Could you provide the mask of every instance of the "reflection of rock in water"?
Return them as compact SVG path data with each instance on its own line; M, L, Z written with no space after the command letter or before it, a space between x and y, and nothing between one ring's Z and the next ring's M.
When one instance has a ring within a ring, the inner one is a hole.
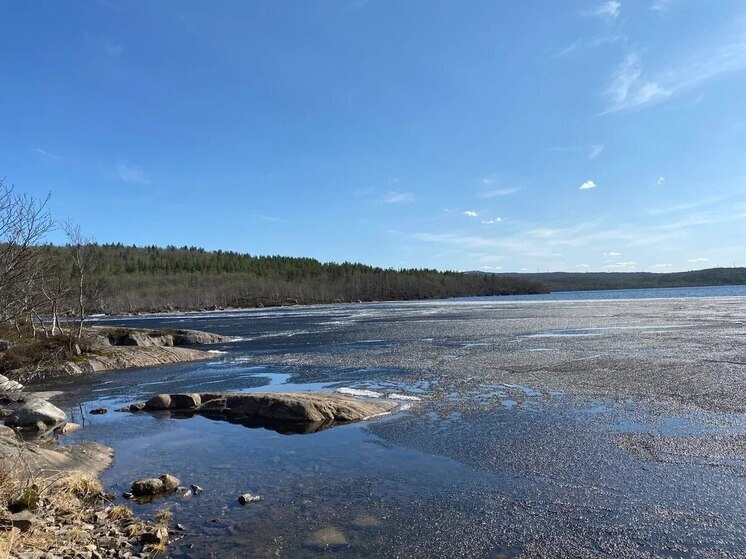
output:
M262 428L286 435L299 434L310 434L325 430L345 423L330 421L323 421L307 423L278 420L268 418L254 417L228 417L216 412L205 412L200 414L212 420L222 420L234 424L241 425L248 428Z

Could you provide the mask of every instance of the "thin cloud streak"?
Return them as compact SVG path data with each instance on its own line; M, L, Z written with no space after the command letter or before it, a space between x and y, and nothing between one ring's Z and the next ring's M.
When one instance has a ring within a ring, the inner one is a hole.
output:
M389 192L384 196L382 202L390 204L396 204L409 203L414 201L414 194L407 192Z
M522 189L516 187L512 188L495 189L486 191L480 193L478 197L483 199L487 199L506 196L517 192Z
M709 81L736 71L746 68L746 33L740 31L735 37L715 48L699 50L705 54L698 54L674 68L645 73L640 55L636 51L629 52L613 74L605 93L609 101L609 107L601 114L607 114L635 110L662 102L681 92L693 89Z

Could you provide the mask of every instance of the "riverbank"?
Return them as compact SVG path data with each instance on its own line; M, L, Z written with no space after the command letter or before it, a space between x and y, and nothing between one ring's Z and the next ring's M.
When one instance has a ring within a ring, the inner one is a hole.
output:
M105 493L98 476L113 463L113 452L111 448L92 442L64 446L52 439L21 441L11 430L4 428L0 433L0 557L34 559L86 559L150 557L167 546L169 516L163 514L159 523L145 522L139 519L128 506L113 503L117 495Z
M181 363L209 359L214 355L195 346L232 342L234 338L196 330L176 329L160 329L87 327L79 338L67 333L49 337L41 335L34 337L27 335L18 335L6 340L0 345L0 374L11 380L25 384L51 378L122 369Z

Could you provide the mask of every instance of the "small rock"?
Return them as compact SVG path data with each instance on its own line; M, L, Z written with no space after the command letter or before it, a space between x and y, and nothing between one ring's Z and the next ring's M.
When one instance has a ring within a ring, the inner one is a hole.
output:
M159 526L151 530L145 532L141 535L140 539L143 544L162 544L168 542L168 532L165 526Z
M186 531L186 527L183 525L179 523L178 522L175 526L176 529L180 531Z
M249 503L262 501L265 499L261 496L253 495L250 493L246 493L239 496L238 500L241 505L245 505Z
M179 488L180 484L180 480L174 476L169 474L164 474L158 477L163 485L165 491L171 491L171 492L175 491Z
M6 530L10 530L13 528L17 528L22 532L26 532L32 529L39 522L36 516L35 516L27 510L22 511L14 514L9 518L0 519L0 529Z
M90 410L89 413L95 415L100 415L108 413L108 409L105 407L98 407L100 408L95 408Z
M133 482L131 489L132 494L136 497L149 496L153 496L164 492L164 484L162 480L157 478L144 478Z
M181 494L181 496L183 499L187 499L192 497L193 493L191 490L187 490Z
M193 484L192 483L191 488L195 495L198 495L202 493L203 492L203 488L195 484Z
M68 422L63 425L56 428L54 432L59 435L67 435L79 430L81 427L78 423Z
M122 497L129 500L133 498L134 496L134 494L130 492L124 492L122 495Z

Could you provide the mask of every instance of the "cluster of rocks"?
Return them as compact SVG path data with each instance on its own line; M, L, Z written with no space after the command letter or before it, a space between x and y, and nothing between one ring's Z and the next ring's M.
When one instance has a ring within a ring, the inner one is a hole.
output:
M152 557L154 550L168 543L170 531L164 523L151 524L140 521L130 509L122 505L112 505L109 501L115 497L99 492L79 498L68 490L56 488L57 493L51 492L34 498L33 510L26 509L14 514L0 513L0 531L10 531L14 542L14 557L21 559L102 559L112 557L128 559Z
M135 499L141 502L150 502L155 498L161 496L166 496L177 492L181 493L182 497L189 497L192 495L199 495L203 492L203 488L193 483L189 489L183 486L178 478L170 474L166 473L156 478L145 478L139 479L132 483L130 492L123 493L124 499ZM243 493L238 498L238 502L242 505L263 501L264 497L250 493Z

